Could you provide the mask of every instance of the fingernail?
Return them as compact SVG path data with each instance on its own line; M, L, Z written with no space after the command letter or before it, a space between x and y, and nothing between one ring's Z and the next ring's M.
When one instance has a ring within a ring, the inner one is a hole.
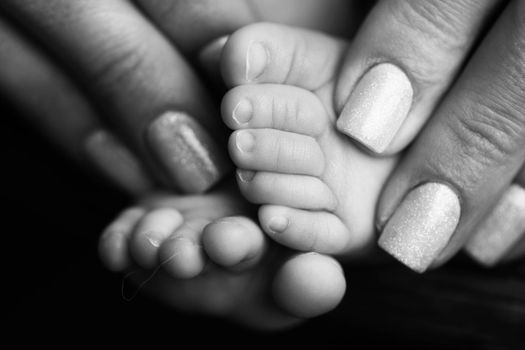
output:
M517 185L511 185L491 213L477 229L476 233L470 238L465 247L466 252L477 261L486 266L492 266L498 263L513 247L521 238L525 231L525 189Z
M111 181L131 193L137 195L144 193L152 189L153 185L148 179L147 175L136 157L123 145L114 137L109 133L103 130L98 130L89 135L85 141L85 150L88 157Z
M254 149L255 145L255 136L251 132L244 130L240 131L238 131L236 135L236 146L241 152L246 153L250 152Z
M404 72L395 65L388 63L384 63L372 67L358 82L345 105L337 122L337 129L351 137L373 152L378 153L384 152L390 144L401 127L408 114L412 104L413 92L411 83Z
M425 271L439 255L442 250L446 247L458 224L461 212L460 202L454 191L444 184L436 183L427 183L412 190L398 207L387 223L378 242L381 248L412 269L420 273Z
M273 217L270 221L268 225L269 230L274 233L281 233L285 231L288 226L289 222L287 218L283 217Z
M181 190L188 193L197 193L204 192L220 180L229 168L227 159L215 141L211 138L200 124L185 113L179 112L166 112L152 122L148 130L147 137L150 148Z
M238 169L237 172L237 176L241 182L245 182L246 183L252 181L255 175L255 172L253 171Z
M249 82L254 80L261 76L265 70L269 59L269 52L263 44L259 42L251 42L248 48L246 58L246 70L245 79Z
M250 121L253 115L253 107L250 101L246 100L242 100L237 104L232 113L232 119L240 126L244 125Z

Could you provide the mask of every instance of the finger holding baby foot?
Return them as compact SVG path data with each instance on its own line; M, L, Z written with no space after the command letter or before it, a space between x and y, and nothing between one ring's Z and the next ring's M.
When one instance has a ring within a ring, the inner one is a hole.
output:
M505 1L497 0L479 1L461 0L381 0L374 5L350 46L341 69L335 94L338 119L337 128L373 154L392 154L401 151L415 138L452 84L472 50L484 33L487 26L499 12Z
M523 196L520 189L511 185L525 162L525 114L523 92L525 50L521 44L525 35L524 8L522 0L509 3L476 51L433 117L406 154L384 189L378 211L378 225L384 228L379 243L382 248L409 267L420 272L443 265L459 251L476 232L476 228L493 212L497 216L502 215L505 225L497 228L495 234L508 230L515 232L504 239L511 239L514 234L520 235L520 222L523 211ZM494 257L488 255L484 258L489 265ZM505 242L500 248L507 249Z
M524 167L515 179L513 184L507 189L492 210L478 226L474 230L473 234L469 239L464 248L467 253L477 262L487 267L491 267L500 264L517 260L525 256L525 186L525 169Z
M127 145L144 163L150 175L166 187L173 188L190 193L202 192L215 185L230 168L229 161L219 145L224 142L221 131L222 126L214 116L213 102L191 66L154 25L131 2L123 0L98 1L78 1L52 0L38 3L25 1L2 1L0 7L19 27L25 27L35 40L74 71L90 101L99 107L100 117L117 131Z
M15 28L12 24L0 15L0 72L0 92L24 112L20 115L31 125L49 137L50 141L70 156L82 166L91 165L113 184L130 195L137 196L151 190L154 186L142 163L130 149L124 145L118 137L100 123L97 113L75 83L39 48L26 36Z

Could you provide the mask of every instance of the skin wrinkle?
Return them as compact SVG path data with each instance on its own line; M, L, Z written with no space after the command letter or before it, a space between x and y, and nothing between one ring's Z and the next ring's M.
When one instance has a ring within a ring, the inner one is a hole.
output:
M472 4L476 4L476 1L456 0L451 1L386 1L392 9L392 13L399 15L395 18L402 24L410 30L416 30L427 39L437 43L438 47L446 47L447 51L464 52L466 47L470 45L471 39L474 35L471 28L478 28L471 23L481 20L483 18L465 18L472 10ZM398 6L402 6L403 10L398 10ZM460 36L457 34L464 34Z

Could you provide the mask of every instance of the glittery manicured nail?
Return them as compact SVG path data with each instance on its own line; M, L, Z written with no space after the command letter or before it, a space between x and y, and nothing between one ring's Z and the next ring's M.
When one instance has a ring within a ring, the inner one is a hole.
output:
M98 168L116 184L122 187L129 192L138 195L146 192L152 189L153 185L136 157L123 145L115 138L110 134L102 130L98 130L89 135L85 142L85 150L87 155Z
M281 233L285 231L288 226L289 222L287 218L279 216L277 217L273 217L270 221L268 225L269 230L274 233Z
M238 131L236 134L236 146L241 152L246 153L250 152L254 149L255 145L255 136L250 131L242 130L243 131Z
M241 100L236 106L233 111L232 115L232 119L239 125L243 125L249 122L251 119L253 115L253 107L249 100Z
M390 144L401 127L408 114L412 104L413 92L411 83L403 71L393 64L385 63L372 67L361 79L352 92L342 111L337 123L338 130L348 135L375 153L383 153Z
M477 229L476 233L472 236L465 247L466 252L476 260L482 264L488 266L493 266L501 260L525 234L525 189L517 185L511 185L491 213Z
M379 240L379 246L400 261L417 272L423 272L431 265L448 243L456 228L461 214L460 202L454 191L444 184L436 183L427 183L416 188L410 192L396 210L386 225Z
M152 122L148 130L147 137L150 148L180 189L189 193L195 193L202 192L208 189L222 178L229 168L226 156L215 142L199 123L185 113L177 112L166 112Z
M265 70L269 59L269 53L266 47L262 43L258 42L251 42L249 45L246 56L246 68L245 79L249 82L254 80L261 76Z

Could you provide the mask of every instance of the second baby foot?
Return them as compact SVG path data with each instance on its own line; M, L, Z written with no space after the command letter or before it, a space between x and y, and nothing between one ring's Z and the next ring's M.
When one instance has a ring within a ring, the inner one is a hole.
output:
M238 168L237 174L239 187L246 198L253 203L263 204L259 211L261 228L275 240L294 249L349 256L367 252L375 240L374 218L376 205L382 187L396 163L397 158L376 158L361 150L336 129L336 114L332 95L339 65L346 47L346 42L315 32L273 24L262 23L248 26L233 34L225 46L222 58L222 69L225 80L232 88L223 99L222 112L225 123L235 131L230 138L229 149L231 157Z
M345 283L341 267L333 258L313 253L293 253L267 241L257 224L249 218L253 207L240 197L234 187L230 186L205 195L188 196L158 195L145 199L139 204L125 211L110 224L101 238L99 248L102 260L109 269L116 272L127 272L129 281L135 285L128 294L143 292L178 310L224 317L235 320L248 327L277 329L297 324L301 319L316 316L327 312L336 306L344 295Z

